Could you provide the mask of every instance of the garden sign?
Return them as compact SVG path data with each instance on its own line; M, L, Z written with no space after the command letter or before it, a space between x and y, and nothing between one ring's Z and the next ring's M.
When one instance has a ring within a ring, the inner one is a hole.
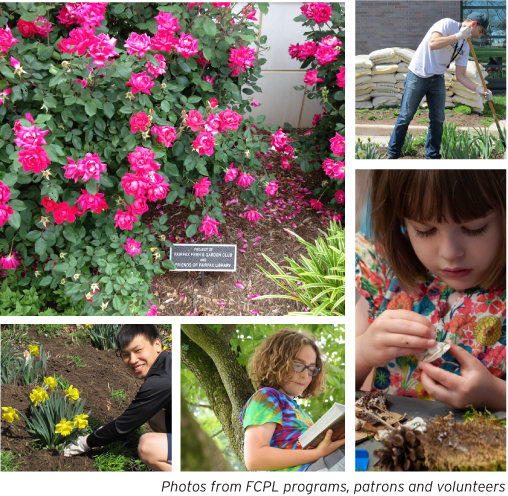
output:
M204 286L204 271L236 271L237 251L237 244L174 244L170 251L170 258L176 266L176 271L201 271L201 285Z

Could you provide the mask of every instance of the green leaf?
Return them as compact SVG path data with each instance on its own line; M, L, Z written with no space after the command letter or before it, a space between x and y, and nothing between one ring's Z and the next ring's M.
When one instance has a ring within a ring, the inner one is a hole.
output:
M13 103L20 100L23 100L23 97L20 86L14 86L12 89L10 96L10 101Z
M125 6L122 4L120 3L116 3L113 9L113 10L116 15L122 14L125 10Z
M168 270L172 270L176 269L176 267L175 263L171 260L167 259L162 261L162 266L163 268Z
M115 109L114 105L110 102L106 102L103 107L104 114L109 118L111 118L113 117L115 113Z
M35 242L34 249L36 253L40 258L44 255L46 251L47 245L46 241L41 237Z
M9 78L14 79L14 74L10 68L5 65L1 65L0 68L0 72L5 76Z
M14 211L13 214L11 214L8 220L9 225L13 227L16 230L20 228L21 223L21 219L20 214L16 211Z
M186 230L186 236L190 238L191 237L195 235L197 231L197 225L195 224L190 224Z
M52 276L46 276L40 281L39 285L42 286L47 286L52 282L53 278Z
M182 142L179 141L175 143L172 148L173 152L173 154L175 157L180 155L182 154L184 150L184 146Z
M165 112L169 112L170 110L170 106L168 101L164 100L161 102L160 108Z
M56 108L57 106L57 100L51 95L44 97L43 99L43 103L49 108Z
M8 173L10 174L5 174L1 179L4 183L6 185L10 187L14 186L16 183L18 175L14 173Z
M53 269L56 272L64 272L68 270L70 266L69 263L65 262L63 262L55 265Z
M88 115L91 116L95 115L97 111L97 107L94 101L88 101L85 105L85 110Z
M269 4L267 3L257 3L257 5L259 9L262 14L266 15L268 14L268 10Z
M343 100L345 100L345 92L341 90L339 91L338 91L334 94L334 98L338 101Z
M38 17L39 17L37 13L26 12L28 13L24 13L21 17L21 19L27 22L32 22L37 21Z
M15 199L8 201L8 205L12 207L12 209L19 212L24 210L27 208L26 204L22 201L20 200Z
M95 122L95 126L99 131L104 132L106 128L106 124L104 120L100 117L96 117Z
M41 231L35 231L35 230L29 232L26 237L30 242L34 242L41 237L42 233Z
M37 51L37 57L39 61L45 61L50 59L52 55L54 50L53 46L46 46ZM62 75L65 71L65 70L61 72Z
M195 104L193 103L198 103L202 101L202 97L200 96L194 95L188 98L188 103Z
M12 132L11 129L11 125L7 124L4 124L0 129L0 135L4 140L8 140L11 136Z
M188 218L188 221L194 224L196 224L200 222L200 220L198 216L194 215L190 215Z
M63 236L70 242L75 244L77 243L77 239L76 235L74 231L71 227L68 227L63 230Z
M212 59L213 53L211 48L207 46L206 46L204 47L203 48L203 55L207 60L211 61Z
M210 17L206 16L204 18L203 28L205 32L205 34L212 38L216 37L217 31L217 27L215 23Z

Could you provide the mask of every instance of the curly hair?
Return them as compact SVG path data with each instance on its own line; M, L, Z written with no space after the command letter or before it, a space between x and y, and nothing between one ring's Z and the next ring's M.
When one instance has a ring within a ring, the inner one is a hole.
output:
M321 372L314 376L310 384L299 397L306 399L317 396L325 390L325 378L324 363L321 358L321 352L316 342L316 338L310 333L289 328L284 328L267 338L255 351L249 363L249 374L257 389L268 387L279 389L282 384L290 379L295 372L293 362L304 346L308 345L312 346L316 354L316 367L320 368Z

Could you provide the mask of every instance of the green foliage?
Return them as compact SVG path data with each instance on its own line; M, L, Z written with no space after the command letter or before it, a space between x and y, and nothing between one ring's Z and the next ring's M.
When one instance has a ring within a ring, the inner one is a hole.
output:
M40 324L37 329L37 333L39 334L43 334L48 337L56 337L63 330L65 326L61 324Z
M328 227L328 233L324 239L319 236L313 245L291 231L287 231L296 237L298 241L306 246L309 258L301 256L300 263L287 257L284 258L290 265L282 268L263 253L264 257L278 273L270 274L264 267L258 266L266 275L290 295L267 295L261 296L255 299L272 298L286 298L300 302L308 308L308 312L293 312L288 315L337 316L345 316L345 231L333 220Z
M489 133L488 129L484 127L483 131L479 129L474 129L475 133L474 135L468 130L459 130L456 125L445 121L443 129L443 137L441 147L441 152L443 159L491 159L493 151L501 151L502 147L501 140Z
M139 459L135 450L126 451L125 443L118 442L108 447L108 450L94 457L94 467L100 472L113 472L136 471L150 471L150 469L145 465Z
M67 358L70 358L72 363L76 366L79 367L89 367L89 365L84 364L81 358L82 357L67 355Z
M470 115L472 111L471 108L471 107L464 105L460 105L454 108L454 113L462 114L466 115Z
M380 144L370 142L370 136L365 144L359 137L355 144L355 159L381 159L386 158L386 154L379 153Z
M406 134L404 142L401 151L401 156L411 156L415 154L416 153L416 149L415 140L412 134L408 131Z
M98 349L108 351L116 347L116 338L118 333L122 326L122 324L92 324L89 330L92 345Z
M337 37L342 44L337 60L320 66L315 57L308 57L302 61L301 68L307 70L318 70L317 77L324 80L310 87L303 85L294 88L299 90L303 90L307 98L318 100L324 111L319 121L312 129L311 134L302 134L294 137L298 140L292 143L302 171L307 173L321 168L324 160L330 157L334 160L345 159L331 154L330 141L337 133L345 137L345 88L338 86L337 76L345 65L345 9L337 2L329 4L333 7L331 20L325 24L317 25L313 19L308 19L303 15L296 17L294 21L302 24L305 29L306 41L318 42L328 36ZM314 195L322 200L329 199L329 205L339 212L344 213L344 205L338 204L334 195L338 189L345 190L345 179L335 179L331 178L313 191ZM292 132L291 126L286 123L283 131Z
M17 464L15 460L18 456L14 452L7 450L1 451L0 458L1 465L0 472L12 472L16 471L21 470L21 466L23 462L17 462Z
M10 188L13 214L0 230L0 253L18 252L23 262L0 294L1 315L57 315L65 312L82 315L144 315L154 295L149 293L149 284L153 276L175 267L165 254L171 245L165 234L168 229L168 218L164 214L149 225L139 222L126 232L114 226L117 208L124 209L135 200L126 193L120 181L129 169L128 155L138 147L151 148L160 167L158 172L171 188L164 202L188 207L200 213L188 227L196 232L206 214L221 222L225 222L221 212L219 183L230 163L257 176L255 183L241 197L249 205L256 202L262 207L267 198L261 185L274 179L273 175L264 173L256 153L266 148L252 132L251 124L262 130L262 120L244 116L251 108L251 94L261 91L258 83L265 60L259 54L254 66L234 77L228 63L232 49L249 44L263 50L257 38L258 25L230 8L216 7L208 3L191 6L180 3L135 3L109 4L99 31L117 39L115 50L120 54L104 67L97 67L90 56L60 52L58 45L76 26L66 27L56 18L64 4L13 3L0 5L2 25L9 24L17 41L0 62L0 90L13 89L0 108L0 180ZM195 56L185 59L174 50L162 53L166 59L166 73L156 78L149 95L140 91L133 94L126 85L132 74L142 74L148 61L159 65L152 51L140 58L127 53L124 44L132 32L153 35L157 25L154 17L160 12L171 12L180 22L181 31L199 40L199 48L209 63L202 67ZM218 98L217 113L230 108L244 117L240 129L217 134L213 156L199 155L191 144L197 134L185 125L185 113L196 110L206 117L211 112L210 98ZM23 126L30 126L26 113L32 114L38 128L47 131L45 149L51 161L46 170L51 176L24 171L14 144L12 130L17 120ZM74 221L57 224L40 203L44 197L73 206L84 189L91 194L102 193L109 208L98 214L88 210ZM62 167L68 164L67 156L76 161L84 158L87 153L97 154L108 170L101 173L100 184L94 179L77 183L65 177ZM148 130L145 136L131 131L130 120L139 111L151 116L151 125L175 127L178 137L172 147L164 147ZM51 21L52 29L47 40L39 37L22 37L16 26L21 16L35 18L39 15ZM192 186L202 177L210 178L212 191L202 199L195 197ZM140 241L142 253L133 257L125 252L126 237ZM9 62L11 56L20 61L26 73L21 76L14 75ZM202 77L215 78L213 86ZM84 88L76 79L88 82Z
M74 441L86 432L86 429L82 429L74 428L68 436L63 436L59 433L55 432L56 425L64 419L72 421L77 416L83 414L85 404L86 400L79 399L73 402L66 398L60 390L56 389L55 391L51 391L48 399L36 407L31 402L29 419L23 413L19 412L25 421L27 426L26 430L31 436L37 440L42 447L56 447ZM27 399L30 401L28 394Z
M28 385L35 385L42 384L47 370L47 354L44 354L42 344L39 349L39 356L31 356L27 361L22 353L18 353L10 347L6 346L1 346L1 378L2 384L13 384L21 386Z
M30 344L33 344L33 338L23 329L30 327L30 325L22 324L2 324L0 327L2 346L2 348L7 348L11 346L22 346L26 347Z
M119 401L119 405L121 405L128 397L128 396L122 389L120 390L114 390L112 387L111 390L111 398L114 399L118 399Z

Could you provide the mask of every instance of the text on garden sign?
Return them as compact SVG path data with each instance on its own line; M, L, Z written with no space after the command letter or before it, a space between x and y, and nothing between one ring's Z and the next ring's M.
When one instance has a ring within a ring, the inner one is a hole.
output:
M201 244L174 244L170 251L170 258L175 263L177 271L184 271L188 270L201 271L236 271L237 245Z

